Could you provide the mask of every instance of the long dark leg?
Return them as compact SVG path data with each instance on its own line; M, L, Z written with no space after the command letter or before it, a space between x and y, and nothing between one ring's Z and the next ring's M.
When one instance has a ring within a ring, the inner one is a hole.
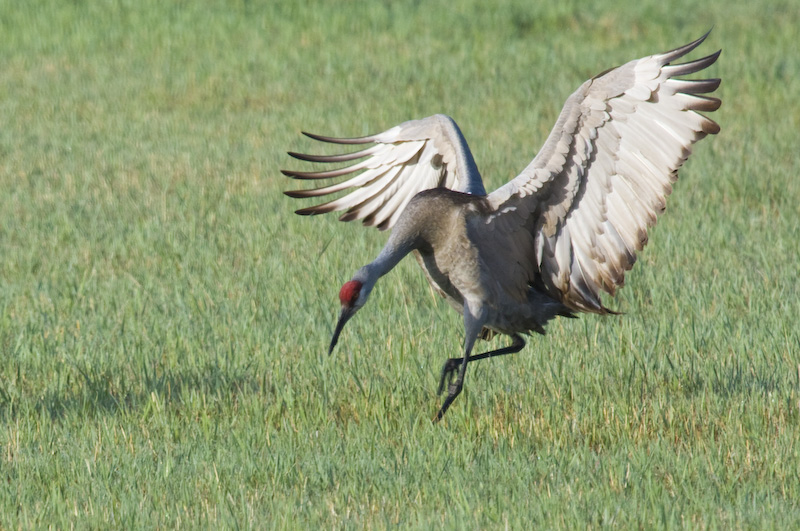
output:
M450 358L443 365L437 394L441 394L444 388L445 380L452 386L452 376L454 371L461 366L465 367L467 363L487 358L519 352L525 346L525 342L520 335L515 334L511 336L513 340L512 344L506 347L466 357L466 363L464 358ZM459 375L463 383L463 378L460 370ZM444 412L440 411L439 419Z
M443 403L434 420L434 422L440 421L449 407L462 390L469 356L465 355L464 358L452 358L458 362L459 369L458 374L455 380L450 382L448 388L448 394Z
M484 325L487 311L478 304L466 302L463 314L465 333L463 357L456 360L452 370L454 371L456 366L459 366L458 376L448 385L448 394L437 414L434 418L434 422L438 422L443 416L452 403L462 390L467 367L471 352L480 331Z

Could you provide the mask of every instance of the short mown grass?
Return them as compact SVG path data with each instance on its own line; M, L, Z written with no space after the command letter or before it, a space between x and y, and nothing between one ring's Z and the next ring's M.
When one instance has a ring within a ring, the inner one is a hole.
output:
M800 13L792 2L593 2L417 2L39 1L0 6L0 527L425 528L654 528L800 528L800 301L798 282L800 212L797 145L800 56L795 52ZM721 135L701 141L683 172L664 215L614 304L624 316L556 321L517 355L478 363L468 374L466 388L441 424L433 424L439 367L458 352L463 333L459 317L431 292L413 260L407 260L377 285L369 307L348 325L332 358L325 353L337 312L338 286L379 252L386 235L327 217L308 219L291 214L301 203L281 195L291 184L278 171L295 165L284 153L317 149L299 131L348 136L378 132L405 120L444 111L459 121L490 189L509 180L534 156L570 92L586 78L614 65L689 42L715 26L700 52L724 51L711 73L722 78Z

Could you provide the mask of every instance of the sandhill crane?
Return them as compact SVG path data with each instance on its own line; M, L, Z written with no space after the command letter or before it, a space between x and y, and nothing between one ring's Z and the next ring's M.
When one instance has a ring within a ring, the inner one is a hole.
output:
M447 359L441 371L438 394L447 386L449 392L433 420L439 421L462 389L468 362L521 351L525 344L521 334L544 333L544 325L556 316L574 317L574 312L613 313L601 300L601 291L613 296L647 240L647 232L654 224L695 141L720 131L718 124L699 113L718 110L721 100L704 95L718 88L720 79L685 80L675 78L704 70L716 61L721 51L680 65L672 63L701 45L708 35L671 51L635 60L587 80L568 98L546 142L531 163L511 181L487 195L471 151L454 120L444 114L405 122L379 134L357 138L335 138L304 133L313 139L336 144L373 144L353 153L317 156L289 153L293 158L318 163L360 162L338 169L315 172L282 171L295 179L327 179L357 174L345 181L310 190L286 191L291 198L309 198L349 190L343 197L296 212L306 216L344 210L341 221L362 220L364 225L393 230L377 259L359 269L339 290L341 309L329 348L331 354L346 322L365 305L377 280L388 272L406 255L413 251L431 286L462 314L465 333L462 356ZM511 336L510 346L471 356L475 341L496 333Z

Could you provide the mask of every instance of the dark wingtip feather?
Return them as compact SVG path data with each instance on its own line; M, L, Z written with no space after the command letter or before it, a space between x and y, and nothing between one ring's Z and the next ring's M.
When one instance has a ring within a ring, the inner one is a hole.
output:
M287 152L288 155L294 158L303 161L317 162L314 160L316 157L312 155L308 155L294 152Z
M311 180L332 178L341 176L352 172L353 171L352 167L341 168L341 169L317 172L302 172L290 170L280 170L282 174L289 177L302 180Z
M717 78L713 78L709 79L700 79L696 80L692 79L670 79L669 83L672 85L677 87L678 92L691 95L698 94L704 94L713 92L721 85L721 79Z
M372 148L367 148L367 149L350 153L334 155L314 155L292 152L288 152L288 155L296 159L309 162L329 163L340 162L346 162L363 158L369 155Z
M713 27L702 36L694 41L664 53L660 55L666 63L662 64L667 64L674 60L687 54L699 46L706 39L713 29Z
M721 105L721 100L717 98L704 96L694 95L692 98L691 110L705 112L712 112L717 110Z
M327 204L321 205L299 209L294 212L297 214L306 216L324 214L332 211L335 209Z
M663 67L663 71L668 72L670 77L681 76L695 73L705 69L715 63L722 51L718 50L717 52L696 60L672 65L672 64Z
M312 197L315 195L312 193L316 190L291 190L282 192L287 196L293 198L305 198Z
M291 178L300 179L304 180L313 178L311 173L307 172L302 172L291 170L280 170L282 174L286 176Z
M710 119L706 118L707 121L703 123L703 133L708 134L718 134L721 129L718 123Z
M352 221L356 219L358 215L358 211L350 210L341 216L340 215L339 221L346 222Z
M351 138L339 138L320 135L315 134L304 131L302 131L302 134L312 139L320 141L329 143L342 144L361 144L368 143L372 141L372 136L365 137Z
M698 88L702 88L702 93L709 93L713 92L718 89L721 83L721 78L711 78L713 79L701 80L697 81L698 85Z

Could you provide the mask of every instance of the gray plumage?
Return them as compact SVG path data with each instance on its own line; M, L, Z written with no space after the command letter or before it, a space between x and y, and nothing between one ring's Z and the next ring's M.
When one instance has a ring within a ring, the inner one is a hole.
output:
M296 211L301 215L345 211L340 219L393 230L383 250L373 262L361 268L341 290L342 313L331 343L331 351L345 322L365 303L377 280L413 251L432 286L463 316L466 334L463 357L449 359L443 370L439 388L459 370L436 419L440 419L462 387L467 362L520 350L524 344L519 334L544 331L544 325L557 315L572 316L572 312L614 313L603 305L601 293L614 295L647 240L647 232L663 209L672 185L693 144L706 135L720 132L717 123L698 113L715 111L720 105L719 99L703 96L717 89L720 79L684 80L674 78L703 70L715 62L720 52L683 64L671 64L701 44L706 36L672 51L635 60L586 81L567 100L553 130L536 157L516 178L487 195L472 155L456 123L444 114L407 122L376 135L344 140L305 133L316 140L341 144L374 144L358 152L332 156L290 155L309 162L359 162L333 171L309 172L283 171L285 175L299 179L350 178L321 188L286 192L292 198L318 197L347 190L345 195L320 205ZM496 332L512 336L513 346L479 355L469 355L476 338Z

